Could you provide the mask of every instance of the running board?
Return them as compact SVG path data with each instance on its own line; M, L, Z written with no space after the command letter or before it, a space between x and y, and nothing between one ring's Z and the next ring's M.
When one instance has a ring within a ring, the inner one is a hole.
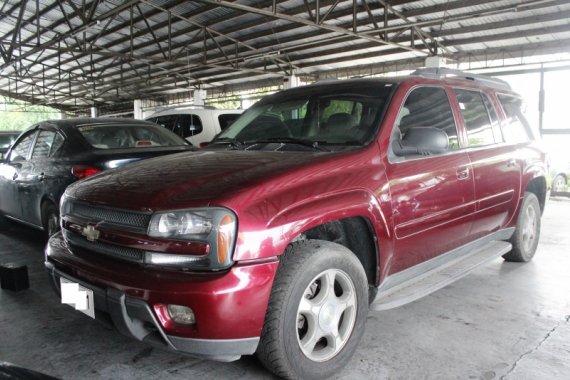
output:
M394 286L388 288L384 287L380 287L379 291L374 301L370 306L370 310L386 310L398 307L414 301L440 289L465 276L478 267L491 261L509 252L513 248L510 243L503 241L490 241L485 244L471 251L467 254L459 255L440 265L433 267L426 271Z

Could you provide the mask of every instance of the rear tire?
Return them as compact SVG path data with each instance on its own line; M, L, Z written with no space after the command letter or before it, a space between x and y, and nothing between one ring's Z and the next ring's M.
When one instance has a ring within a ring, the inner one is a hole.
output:
M541 222L541 211L538 199L534 193L526 192L523 200L517 221L516 228L514 233L510 240L513 246L513 250L502 256L506 261L517 262L527 262L531 260L535 254L539 241Z
M44 234L48 239L54 234L60 230L59 217L59 213L57 207L53 204L49 202L43 204L42 211L42 222L44 229Z
M258 357L265 367L278 376L290 379L308 379L327 378L339 372L348 362L352 356L363 333L368 309L368 287L366 274L357 257L349 250L343 246L326 241L314 240L307 240L291 244L282 257L276 276L257 353Z

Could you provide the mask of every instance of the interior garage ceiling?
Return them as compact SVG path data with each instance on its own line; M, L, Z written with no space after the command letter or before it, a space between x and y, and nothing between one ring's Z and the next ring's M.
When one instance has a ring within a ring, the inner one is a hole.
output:
M77 112L85 111L92 106L108 106L199 89L215 89L218 93L278 84L291 73L313 80L343 72L353 76L421 66L427 56L437 54L457 62L499 60L570 51L570 0L512 0L494 1L472 0L287 0L241 0L237 1L211 0L184 1L172 0L4 0L0 8L0 95Z

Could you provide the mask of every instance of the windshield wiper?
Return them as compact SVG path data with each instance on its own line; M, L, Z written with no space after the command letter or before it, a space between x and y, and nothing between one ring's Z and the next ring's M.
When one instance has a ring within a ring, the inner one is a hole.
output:
M311 140L292 137L273 137L271 138L266 138L244 142L246 145L262 143L274 143L295 144L300 145L313 148L313 149L323 151L330 152L331 150L322 146L320 146L318 141L313 141Z
M216 139L209 144L226 144L230 147L237 149L243 149L245 144L241 141L234 138L225 137L221 137Z

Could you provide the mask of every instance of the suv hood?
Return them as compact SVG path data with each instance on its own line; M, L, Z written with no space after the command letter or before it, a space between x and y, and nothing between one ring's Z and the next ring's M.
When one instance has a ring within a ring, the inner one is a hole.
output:
M107 171L74 184L68 188L67 195L86 202L121 208L151 211L208 205L212 201L231 196L248 188L300 166L319 162L337 154L325 152L293 152L201 151L176 154L146 160L113 170Z

